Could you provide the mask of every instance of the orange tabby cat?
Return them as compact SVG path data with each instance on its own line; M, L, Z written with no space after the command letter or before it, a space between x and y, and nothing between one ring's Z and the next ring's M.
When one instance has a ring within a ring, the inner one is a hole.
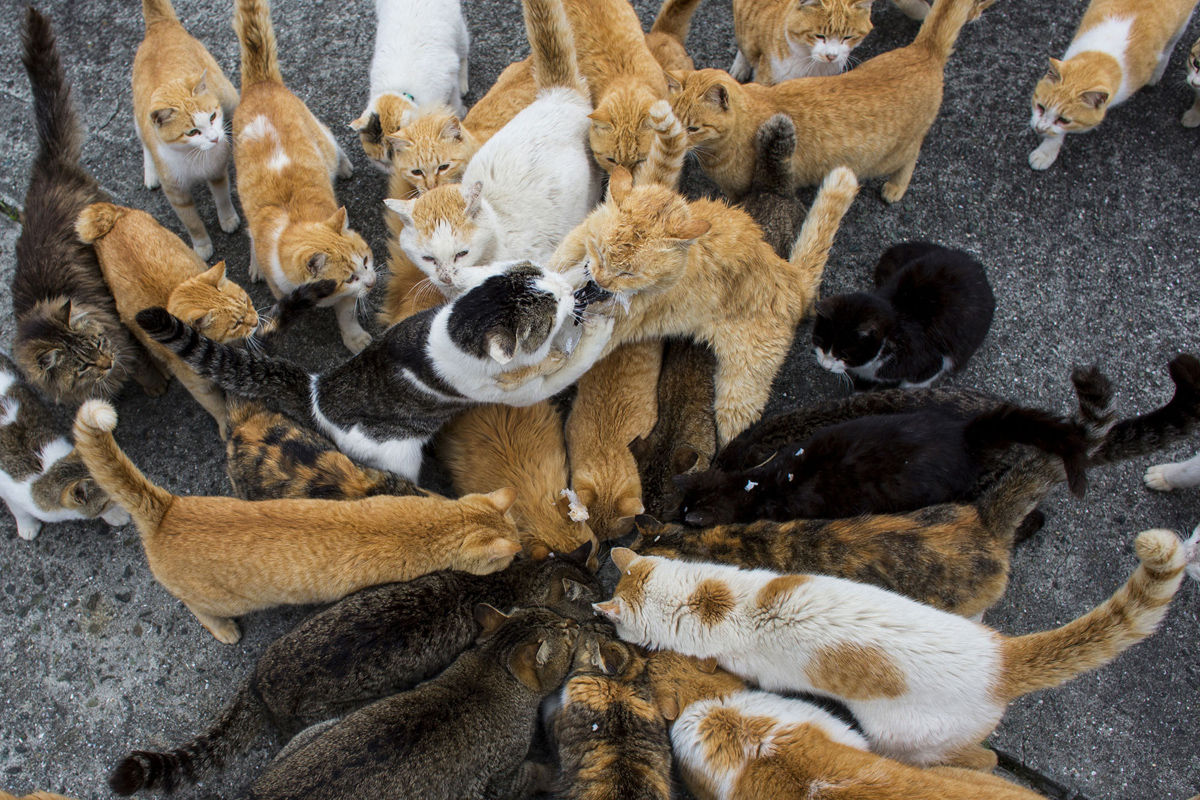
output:
M670 189L655 184L633 187L630 174L621 167L610 176L609 198L569 235L553 256L553 267L568 274L586 263L595 282L616 296L609 302L616 321L608 351L625 342L670 336L688 337L710 344L717 358L715 414L722 446L760 417L777 371L789 351L796 325L814 305L822 273L840 221L857 193L858 183L850 169L837 168L825 179L787 261L779 258L762 238L762 231L744 211L707 198L690 203Z
M221 229L232 233L241 223L231 199L228 171L229 145L225 132L225 119L233 114L238 104L238 93L202 44L188 34L179 21L169 0L142 0L146 32L134 59L132 85L135 126L143 147L145 185L151 189L160 186L188 232L198 255L205 260L213 254L212 242L195 207L191 192L193 185L206 181L216 205Z
M580 503L586 507L591 528L601 540L622 536L631 529L634 516L643 513L642 492L637 463L628 446L634 440L648 435L658 419L657 388L662 359L662 341L654 340L623 345L594 366L578 381L578 393L566 425L566 438L570 459L572 487Z
M685 46L690 29L691 18L701 0L665 0L649 32L645 37L646 44L655 59L664 70L694 70L694 63L687 53Z
M847 68L850 54L872 29L870 15L873 0L734 0L733 7L736 40L738 46L737 57L729 72L735 79L743 82L751 79L760 84L771 85L797 77L838 74ZM900 0L914 7L922 20L927 14L929 6L922 0Z
M277 298L303 283L331 278L339 283L336 292L319 305L334 305L344 345L357 354L372 338L357 321L356 305L376 283L371 252L363 238L350 229L345 207L338 208L332 183L334 175L349 177L353 169L330 132L284 84L278 66L274 34L266 0L236 0L234 26L241 43L243 97L234 117L235 157L241 201L248 220L252 240L251 279L265 278Z
M945 0L936 4L912 44L880 55L843 74L829 77L794 79L775 86L740 84L724 71L709 69L669 76L673 111L685 126L704 172L735 202L749 190L756 162L755 136L761 125L776 113L787 113L794 122L797 141L804 145L794 149L793 172L798 186L814 185L835 166L848 166L861 179L887 176L882 192L883 200L893 204L906 193L925 136L937 115L942 98L944 66L962 26L993 0Z
M253 502L221 497L178 497L149 482L118 446L112 435L118 417L110 404L91 400L78 409L74 430L77 450L98 484L130 512L139 532L154 577L182 602L218 640L233 645L242 635L234 617L282 604L329 603L367 586L411 579L436 570L455 569L483 575L503 569L521 549L513 520L507 512L516 499L511 488L452 501L439 498L378 496L356 501L318 500L268 500Z
M226 279L224 261L209 270L199 256L146 212L98 202L83 210L75 227L81 240L93 245L106 281L113 293L121 321L142 344L166 379L174 375L218 423L222 439L226 438L228 418L223 392L194 373L179 357L148 337L135 320L136 314L143 309L163 306L216 341L228 341L249 336L258 324L258 316L248 295L239 285Z

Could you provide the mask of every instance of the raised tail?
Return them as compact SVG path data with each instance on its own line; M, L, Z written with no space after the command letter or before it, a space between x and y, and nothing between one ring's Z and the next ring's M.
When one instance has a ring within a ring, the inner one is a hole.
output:
M1014 444L1025 444L1055 455L1062 459L1069 487L1074 494L1081 497L1086 489L1087 442L1079 427L1072 423L1040 410L1024 408L1010 404L1004 404L997 408L979 415L968 423L964 431L964 437L969 448L975 451L983 451L1008 447Z
M147 28L154 23L163 21L172 22L179 22L170 0L142 0L142 7L145 23Z
M140 532L145 536L155 530L174 499L171 493L151 483L118 446L112 434L117 424L117 414L110 403L100 400L88 400L80 407L76 415L74 426L75 449L95 481L111 497L130 513Z
M672 111L669 102L664 99L655 102L649 109L649 122L655 133L646 160L635 168L634 185L659 184L675 190L678 186L687 150L687 139L682 125Z
M976 18L984 4L991 5L987 0L949 0L945 2L935 2L913 42L912 46L925 47L944 65L953 51L953 47L962 28L967 22Z
M241 47L241 88L243 92L251 85L264 82L284 83L279 70L276 40L270 16L270 7L267 0L236 0L233 25Z
M779 195L793 194L795 190L792 165L796 144L795 126L791 118L785 114L776 114L766 121L758 130L755 137L756 157L753 185L756 190L765 191Z
M267 720L266 708L247 682L208 730L177 748L164 752L134 751L120 762L109 777L109 786L115 794L126 796L141 790L169 792L186 783L194 783L212 773L223 769L229 757L246 750L262 730Z
M126 209L111 203L95 203L83 209L75 225L77 234L82 241L89 244L101 238L109 233L119 219L126 214Z
M674 37L682 44L686 43L692 17L701 0L665 0L651 28L651 33L663 33Z
M842 218L853 202L859 188L855 174L848 167L837 167L828 174L822 183L790 254L790 263L798 269L800 285L796 287L810 307L816 302L823 271Z
M214 382L227 393L251 400L257 400L275 410L302 421L311 419L310 375L291 363L279 358L252 353L209 339L162 308L157 307L140 311L136 317L137 324L153 339L176 354L200 376Z
M1002 670L996 692L1006 702L1034 691L1055 687L1083 673L1103 666L1129 647L1154 632L1166 613L1170 601L1182 582L1186 561L1184 546L1174 532L1159 529L1145 531L1138 535L1135 545L1140 564L1126 583L1107 601L1083 616L1057 629L1002 640Z
M1091 464L1107 464L1129 459L1155 452L1193 435L1200 426L1200 359L1190 354L1182 354L1169 363L1170 376L1175 385L1174 395L1166 405L1151 412L1117 422L1091 460Z
M30 80L39 145L38 160L78 163L81 156L82 133L72 103L70 86L66 78L54 31L49 19L30 6L26 11L22 59Z
M566 16L562 0L523 0L524 18L532 53L532 62L536 85L539 90L555 87L563 87L575 89L586 95L586 87L578 70L573 31Z

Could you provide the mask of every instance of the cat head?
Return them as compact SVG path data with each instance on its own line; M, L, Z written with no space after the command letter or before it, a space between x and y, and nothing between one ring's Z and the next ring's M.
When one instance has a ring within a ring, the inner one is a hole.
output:
M286 227L278 242L278 254L285 276L296 285L330 279L336 282L337 287L330 299L346 296L365 297L374 286L376 281L372 252L363 238L349 227L348 217L345 207L341 207L327 220L316 222L298 222Z
M385 199L385 203L405 225L397 239L408 257L448 299L454 299L472 282L465 273L474 267L491 264L496 247L496 231L492 224L491 214L482 195L483 184L477 181L469 186L458 184L445 184L422 194L414 200Z
M113 397L118 391L126 374L132 369L132 356L122 345L126 336L118 324L114 326L111 313L63 297L38 302L31 311L20 320L14 346L14 358L26 376L59 403L75 403L90 398Z
M817 305L813 334L813 344L817 360L823 368L838 373L867 364L877 357L885 341L890 335L896 323L895 312L888 303L875 295L863 293L851 293L822 299Z
M462 539L458 550L451 555L451 568L480 575L489 574L507 568L521 548L519 535L509 510L516 501L517 493L515 489L505 488L486 494L468 494L458 500L464 517L460 529Z
M748 504L756 502L750 481L744 473L727 472L712 469L706 471L677 475L673 480L680 493L678 517L690 526L706 528L731 523L740 518L739 512Z
M851 53L872 30L871 15L872 0L799 0L792 5L786 20L787 37L792 45L806 45L810 50L812 61L818 64L835 63L839 70L845 70Z
M509 674L529 690L544 696L558 688L566 677L571 665L579 633L578 623L544 608L519 609L508 615L482 602L475 607L474 615L482 630L477 641L477 651L480 656L494 663L503 664Z
M249 296L241 286L225 277L225 262L222 261L204 272L182 283L173 290L168 300L167 309L173 315L190 324L210 339L220 343L248 337L258 325L258 315Z
M404 127L417 110L417 106L411 95L385 92L372 98L367 108L361 116L349 123L351 129L358 133L364 152L375 167L385 173L392 172L392 147L388 137Z
M526 579L532 587L528 604L550 608L562 615L583 622L595 619L596 615L591 604L601 599L603 589L590 564L595 563L595 552L598 548L594 541L589 541L570 553L549 553L542 560L525 560L515 563L511 569L529 573Z
M1186 81L1193 90L1200 91L1200 39L1198 39L1191 48L1187 62L1187 74Z
M157 88L151 96L149 118L142 123L144 128L153 132L163 144L170 148L188 152L204 152L223 145L226 140L225 122L218 96L209 88L206 70L198 75L171 81Z
M471 158L480 146L448 107L439 107L431 111L424 111L405 126L387 137L391 148L391 164L396 178L407 181L418 194L429 191L441 185L458 181Z
M724 697L745 688L745 683L739 678L718 667L714 659L701 659L668 650L660 650L649 654L646 669L655 703L661 715L669 721L675 720L689 705L702 700Z
M587 470L576 470L572 477L572 486L580 502L588 511L588 524L597 537L602 540L621 537L633 528L633 517L646 511L641 499L642 489L636 461L629 450L625 449L608 458L598 460L587 465Z
M623 87L609 93L589 116L592 121L589 131L589 140L596 163L604 170L611 173L618 165L632 172L646 159L656 134L650 124L649 109L658 99L650 89L640 85Z
M611 625L603 624L586 626L582 629L578 640L571 672L571 680L583 676L609 678L625 684L634 681L644 672L647 659L638 648L616 638ZM604 706L616 699L612 693L591 694L591 699L599 701L599 705ZM571 696L577 693L568 690L566 702L581 698ZM604 710L595 706L589 703L596 710Z
M745 116L743 93L739 85L725 72L713 68L688 72L666 72L670 104L673 111L687 133L689 150L698 148L703 154L705 143L719 142L741 127L740 122Z
M1072 59L1064 62L1051 57L1049 70L1036 86L1033 96L1030 125L1038 134L1060 136L1068 132L1080 132L1090 130L1103 120L1111 96L1098 69L1086 60Z
M644 513L673 519L677 514L680 506L681 496L673 478L707 467L709 458L703 457L692 445L685 443L671 443L640 437L632 442L629 448L638 463Z
M50 513L68 511L88 519L102 516L112 524L126 524L130 517L94 480L75 451L71 450L68 454L56 460L38 477L32 482L30 490L33 500L42 511ZM41 455L44 464L49 455L44 451Z

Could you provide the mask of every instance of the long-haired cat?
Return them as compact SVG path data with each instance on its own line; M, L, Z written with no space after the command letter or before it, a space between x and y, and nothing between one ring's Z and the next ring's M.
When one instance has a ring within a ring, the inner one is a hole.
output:
M134 751L119 763L110 777L110 788L124 796L140 790L168 791L222 769L232 756L247 749L269 724L288 738L310 725L341 716L378 699L405 691L440 673L477 639L482 629L473 612L480 602L499 608L550 607L562 615L586 622L594 613L589 605L601 596L600 583L580 562L588 557L591 545L543 562L515 561L505 570L481 576L456 571L440 571L409 581L364 589L324 609L270 644L258 659L251 674L211 727L170 752Z
M129 515L95 483L67 439L57 427L52 412L5 354L0 353L0 496L16 521L17 534L21 539L32 540L37 536L44 522L101 518L114 527L129 523Z
M320 304L334 306L344 345L356 354L370 342L370 336L357 321L356 306L376 283L371 251L361 236L350 229L346 209L337 205L333 187L333 176L350 177L352 166L331 133L284 84L278 66L275 39L267 0L236 0L234 26L241 44L242 74L242 98L233 121L239 195L247 217L252 243L250 273L252 280L265 279L276 298L290 292L300 284L327 279L338 281L337 291Z
M181 24L169 0L141 0L146 32L134 58L132 83L135 126L142 145L145 187L152 189L160 186L191 237L193 247L202 260L213 254L212 243L192 197L193 186L206 182L216 205L220 227L228 233L237 229L241 222L231 200L229 174L230 145L224 124L238 106L238 93L203 44L188 34Z
M134 320L138 311L163 305L175 316L185 320L214 341L223 342L245 338L255 330L259 318L249 296L240 286L226 278L224 261L209 269L198 255L144 211L99 202L83 209L76 226L80 239L94 247L107 283L113 291L121 321L145 347L166 380L174 375L217 422L222 440L227 436L228 416L223 393L209 382L200 378L177 356L147 336Z
M140 533L154 578L178 598L219 641L234 645L242 635L234 617L278 605L330 602L367 586L410 579L435 570L453 568L484 574L505 568L520 549L515 526L506 512L516 498L512 489L452 501L434 497L373 497L358 501L284 500L253 502L217 497L178 497L149 482L117 445L112 435L117 419L114 409L102 400L85 402L75 418L76 449L99 486L129 511Z
M77 217L85 206L110 199L80 163L83 134L74 109L51 21L31 7L26 12L22 57L30 82L39 143L25 200L23 225L16 246L16 268L12 280L12 303L16 324L12 358L33 386L57 403L76 404L90 397L111 397L119 391L126 375L132 374L151 397L166 391L166 380L149 364L146 354L121 324L116 307L92 247L79 241L74 228Z
M617 548L611 555L622 573L613 600L595 606L615 623L621 638L648 647L674 649L682 654L715 659L721 666L767 690L810 692L842 701L858 721L874 752L917 766L949 765L992 769L997 756L980 745L1000 721L1008 702L1031 692L1052 687L1105 664L1156 629L1183 578L1186 561L1183 544L1172 531L1152 530L1140 533L1135 543L1140 564L1124 586L1102 605L1058 629L1010 638L982 625L878 588L838 578L674 561Z
M1196 40L1190 51L1187 61L1186 81L1189 87L1195 92L1196 96L1191 107L1185 112L1181 119L1181 124L1185 127L1191 128L1200 126L1200 39Z
M252 796L266 800L302 797L323 800L352 796L422 798L426 800L477 800L527 797L549 788L551 769L529 758L540 702L560 685L569 670L579 629L577 623L545 609L518 610L509 617L485 604L475 611L483 629L479 642L439 675L409 691L396 694L350 714L272 764L253 787Z
M728 73L739 82L751 80L764 85L773 85L792 78L835 75L846 69L852 52L873 29L870 17L873 0L734 0L733 10L737 55ZM930 7L922 0L896 0L912 18L924 19Z
M807 213L807 209L798 196L792 174L792 164L796 147L796 130L791 118L784 114L776 114L762 125L755 137L754 146L756 151L755 174L751 187L738 203L762 229L763 238L780 258L787 258Z
M732 201L739 200L750 188L755 169L754 137L760 126L776 113L788 114L795 124L797 140L804 145L796 148L792 167L798 186L816 185L833 168L845 165L862 180L887 176L881 195L888 204L898 201L907 190L924 138L937 116L942 97L944 67L961 28L992 0L951 0L933 8L911 45L878 55L850 71L836 76L795 79L769 87L753 83L741 85L722 70L707 69L668 76L673 110L685 126L702 168ZM857 121L850 129L844 123L849 117Z
M657 183L634 187L630 174L621 167L611 175L608 199L571 233L554 255L555 268L569 272L585 264L588 276L614 297L607 303L618 316L609 350L624 342L681 335L709 344L718 358L715 411L720 443L726 443L756 420L765 405L774 376L787 355L797 326L815 301L823 270L840 221L856 195L859 186L851 170L837 168L826 178L792 250L790 260L780 259L762 238L759 228L745 212L719 201L703 199L691 202Z
M1164 0L1150 4L1127 0L1092 0L1085 11L1075 35L1062 60L1050 58L1048 71L1036 86L1033 94L1030 127L1042 137L1041 144L1029 154L1029 165L1037 170L1045 170L1055 162L1067 134L1091 131L1102 122L1108 109L1119 105L1143 87L1157 85L1166 70L1172 51L1184 32L1197 4L1191 0Z
M926 386L944 375L961 369L985 339L993 318L996 303L983 266L968 253L925 242L910 242L889 247L881 257L874 272L875 291L850 293L823 298L817 305L813 341L817 359L823 368L838 374L848 374L864 384L897 385L906 388Z

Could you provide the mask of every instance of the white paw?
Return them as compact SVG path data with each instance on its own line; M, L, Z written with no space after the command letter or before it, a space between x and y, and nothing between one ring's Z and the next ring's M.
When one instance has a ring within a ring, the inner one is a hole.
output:
M156 174L147 172L144 176L144 184L147 188L152 190L160 188L160 180Z
M1173 465L1157 465L1149 467L1143 477L1145 485L1149 488L1158 491L1170 491L1174 488L1169 481L1167 475L1167 471Z
M750 80L752 76L753 68L739 48L734 62L729 71L731 77L739 83L743 83Z
M223 216L219 215L219 221L221 229L228 234L234 232L241 226L241 220L235 211L229 216Z
M206 238L203 240L193 242L193 248L196 253L202 260L207 261L213 254L214 250L210 239Z
M1031 167L1036 170L1045 170L1053 164L1057 157L1057 150L1046 150L1042 147L1038 147L1030 153L1028 161Z
M131 515L122 507L115 505L99 516L108 524L113 527L120 527L131 523Z
M342 337L344 345L354 354L361 352L371 342L372 338L366 331L361 329L357 332L343 333Z
M42 527L42 523L37 520L32 520L26 523L18 522L17 528L17 532L20 538L27 541L30 541L36 538Z
M342 179L346 179L351 178L354 172L353 165L347 157L343 156L338 166L337 176Z
M1191 128L1200 126L1200 109L1194 107L1186 111L1182 117L1181 122L1184 127Z
M652 105L649 110L649 121L652 129L659 133L667 133L672 128L674 120L672 110L670 104L667 100L659 100Z

